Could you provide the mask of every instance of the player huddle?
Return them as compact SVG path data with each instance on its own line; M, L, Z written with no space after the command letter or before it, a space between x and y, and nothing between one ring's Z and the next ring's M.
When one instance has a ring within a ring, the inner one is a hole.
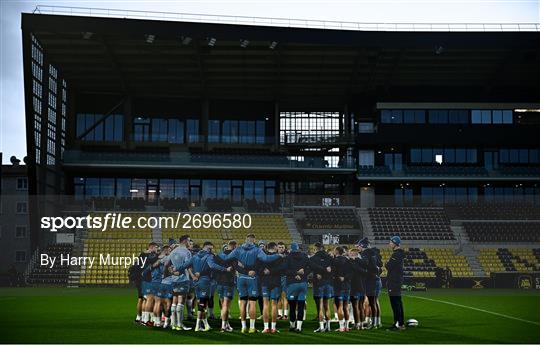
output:
M339 321L339 326L335 331L346 332L352 329L368 329L381 327L380 308L378 298L382 288L380 275L384 269L379 249L371 247L368 238L363 238L352 248L341 246L328 251L319 243L315 245L315 253L309 256L301 250L298 244L293 242L288 252L285 243L257 241L251 233L242 246L231 240L216 255L212 242L206 242L200 247L193 244L188 235L181 236L178 242L172 240L160 250L157 244L150 243L147 251L140 254L147 257L146 266L138 270L135 265L129 270L130 278L137 285L139 294L136 322L147 326L170 328L174 330L191 330L183 323L187 308L188 318L196 318L195 331L207 331L211 329L208 319L214 316L214 294L219 294L221 332L233 332L230 322L230 306L236 292L238 293L242 333L255 333L257 303L261 311L264 326L263 333L277 333L277 319L289 319L291 332L301 332L306 310L306 298L308 290L308 277L312 284L319 326L314 332L331 332L331 321ZM403 330L404 326L400 291L403 277L403 250L399 248L400 240L396 235L389 241L394 253L386 264L389 296L394 314L394 326L389 330ZM334 307L334 320L331 316L331 299Z

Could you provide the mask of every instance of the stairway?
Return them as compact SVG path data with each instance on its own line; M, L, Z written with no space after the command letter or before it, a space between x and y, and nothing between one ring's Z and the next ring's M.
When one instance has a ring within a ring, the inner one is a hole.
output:
M72 256L86 256L87 253L84 252L84 241L87 237L87 229L77 229L75 233L75 238L72 252ZM70 267L68 281L68 288L78 288L79 286L81 276L84 268L80 266L71 265Z
M300 233L297 228L294 218L290 217L285 217L285 222L291 235L292 241L299 243L303 243L302 235Z
M358 209L357 210L357 214L360 220L362 228L362 237L367 237L371 240L375 239L374 238L373 233L373 228L370 221L369 213L367 208L360 208Z
M450 227L454 234L458 243L458 254L465 256L466 260L471 268L474 276L486 276L478 259L479 251L474 247L470 241L468 236L461 223L457 222L452 222Z

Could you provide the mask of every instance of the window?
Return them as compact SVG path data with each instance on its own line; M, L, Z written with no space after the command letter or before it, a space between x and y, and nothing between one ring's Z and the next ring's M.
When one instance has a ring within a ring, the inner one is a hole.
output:
M421 150L416 148L410 150L410 159L411 163L421 163Z
M448 111L446 110L429 110L429 123L436 124L447 124L448 122Z
M27 212L27 203L25 202L17 202L16 205L16 213L21 214L26 214Z
M218 120L209 120L208 127L208 142L211 143L219 143L220 141L220 121Z
M111 114L104 118L103 114L77 113L76 130L77 139L85 133L87 133L79 140L88 141L107 141L118 142L123 140L123 115L117 114ZM137 123L138 119L133 121ZM137 128L135 126L135 133Z
M18 226L16 227L15 236L17 238L25 238L26 236L26 227L24 226Z
M22 262L26 262L26 251L16 251L15 254L15 262L22 263Z
M472 110L472 124L513 124L513 110Z
M513 122L513 114L512 110L504 110L503 113L503 124L512 124Z
M188 142L191 143L195 143L199 142L199 120L197 119L188 119L187 122L187 134Z
M26 177L20 177L18 178L17 179L17 190L27 190L28 188L28 181Z
M466 110L450 110L449 113L449 123L454 124L468 124L469 120L468 111Z
M480 110L473 110L472 113L472 124L478 124L482 123L481 112Z
M339 112L280 112L280 141L282 144L289 143L304 143L315 142L326 139L336 137L340 135L340 126L342 119Z
M360 122L358 125L358 132L361 133L373 133L374 131L374 124L370 122Z

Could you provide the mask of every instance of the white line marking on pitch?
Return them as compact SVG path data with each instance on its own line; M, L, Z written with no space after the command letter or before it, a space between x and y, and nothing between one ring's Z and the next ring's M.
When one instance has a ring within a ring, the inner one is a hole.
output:
M534 321L523 319L516 317L503 314L491 311L478 308L460 304L442 300L433 299L425 297L408 295L405 295L406 297L415 298L431 301L450 305L464 308L473 310L490 314L506 318L524 322L540 326L540 323Z

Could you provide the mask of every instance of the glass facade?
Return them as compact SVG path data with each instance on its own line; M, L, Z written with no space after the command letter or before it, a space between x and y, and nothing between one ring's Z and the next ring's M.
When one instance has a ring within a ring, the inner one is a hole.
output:
M213 143L240 144L263 144L267 143L266 136L266 120L209 120L208 129L209 134L208 138L208 142Z
M499 149L499 162L503 164L540 164L540 149Z
M111 114L105 117L103 114L81 113L77 113L77 119L76 134L77 138L81 138L82 141L95 141L99 142L104 141L115 142L119 142L123 140L123 132L124 122L123 115L117 114Z
M155 197L168 198L184 198L194 202L213 198L230 200L234 202L241 202L248 199L254 199L259 202L273 203L276 199L276 182L272 180L241 180L219 179L158 179L124 178L105 178L77 177L73 179L74 187L74 193L77 199L81 199L85 197L138 197L147 199Z
M402 124L404 123L409 124L423 124L426 122L425 117L425 110L381 110L381 123L385 123Z
M343 121L339 112L280 112L280 141L282 144L291 143L307 143L330 139L339 137Z
M43 106L43 67L44 63L43 56L43 51L42 47L33 34L31 40L31 54L32 76L32 96L34 119L34 133L35 155L35 162L40 165L41 159L42 145L41 140L42 136Z
M199 142L199 119L187 119L187 120L175 118L158 118L136 117L134 120L134 125L133 129L134 135L134 141L139 142L165 142L173 144L185 144L187 137L189 143L195 143Z
M435 158L438 155L442 155L443 159L443 164L475 164L478 162L477 153L477 149L467 148L410 148L410 163L421 164L431 164L436 163Z
M426 124L424 123L435 124L513 124L513 110L469 110L461 109L457 110L439 109L431 109L427 110L427 122L426 121L426 110L405 110L394 109L390 110L381 110L380 117L380 122L384 124Z
M513 124L513 110L471 110L471 124Z
M439 186L437 187L421 187L421 199L423 203L432 204L454 203L469 202L476 202L478 199L478 187L455 187Z

